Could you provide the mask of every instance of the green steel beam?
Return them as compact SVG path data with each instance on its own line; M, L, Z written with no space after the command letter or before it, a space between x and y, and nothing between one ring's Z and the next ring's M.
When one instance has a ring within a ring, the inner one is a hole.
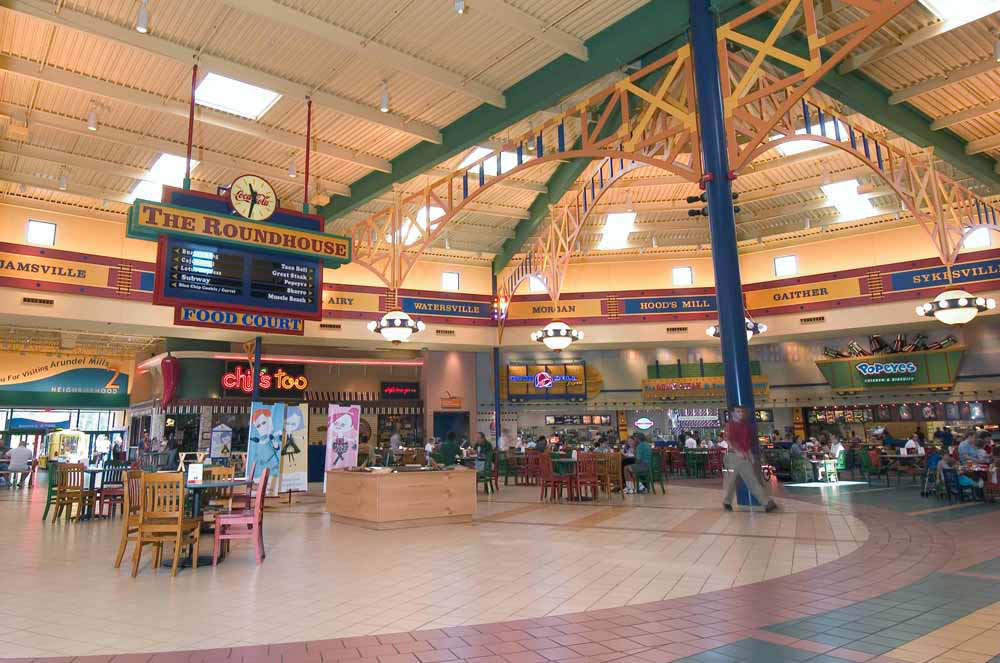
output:
M652 0L587 40L589 59L585 63L565 54L503 91L508 105L503 109L484 104L442 129L442 144L423 142L392 159L392 173L374 172L351 183L352 196L344 198L337 198L317 210L326 220L339 216L390 190L393 183L409 180L461 152L485 141L497 132L539 111L550 107L585 85L648 53L667 41L676 40L678 45L686 42L688 15L686 3L675 0ZM736 0L718 0L723 7L739 4Z
M960 170L984 183L995 187L1000 186L1000 177L994 169L996 161L983 155L970 155L966 153L966 141L949 130L931 131L932 119L908 104L889 105L890 91L857 70L843 75L835 68L824 76L817 85L817 89L922 148L932 147L935 155ZM775 23L769 16L762 16L742 26L740 31L762 40L769 34ZM788 35L778 41L777 46L803 57L808 57L808 47L805 37L796 32ZM769 61L793 73L799 69L785 63L773 59ZM753 6L745 2L744 10L749 11Z

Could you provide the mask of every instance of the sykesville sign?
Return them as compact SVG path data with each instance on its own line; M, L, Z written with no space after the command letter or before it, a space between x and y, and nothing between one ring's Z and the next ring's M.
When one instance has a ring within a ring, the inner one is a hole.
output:
M155 241L162 235L166 235L233 246L243 249L287 254L299 257L320 260L328 267L336 268L351 261L352 247L350 238L255 221L232 215L207 212L203 210L136 199L128 214L127 236Z
M833 390L839 393L862 392L872 390L898 388L921 391L949 391L953 388L961 363L965 348L957 345L944 349L918 352L820 360L815 363Z

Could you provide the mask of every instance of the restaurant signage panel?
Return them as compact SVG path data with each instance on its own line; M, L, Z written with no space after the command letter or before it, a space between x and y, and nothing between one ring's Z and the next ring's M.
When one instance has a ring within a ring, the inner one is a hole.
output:
M744 290L746 308L755 309L805 304L850 298L860 296L861 292L860 279L854 278L807 283L757 290Z
M893 360L893 355L838 358L819 360L815 364L835 392L842 393L858 392L883 388L908 388L918 390L939 391L952 389L964 354L964 346L954 345L944 349L904 353L905 359Z
M623 298L621 302L622 313L627 315L636 314L640 315L651 314L708 312L717 310L716 295L694 295L690 296L676 296Z
M651 428L655 425L653 421L646 417L642 417L633 422L636 429L643 430L647 430Z
M517 319L547 319L555 317L567 318L582 317L598 317L603 315L601 299L582 299L562 300L557 304L547 301L519 301L515 299L508 306L506 314L508 320Z
M62 394L97 395L120 398L123 405L128 404L129 379L135 365L131 358L93 355L77 355L53 356L48 354L1 351L0 356L0 397L18 392Z
M408 297L400 297L400 304L403 311L407 313L421 315L433 315L449 317L460 317L482 319L490 319L492 315L492 303L484 301L454 300Z
M413 400L419 398L419 382L381 382L380 392L382 400Z
M297 318L266 313L238 312L192 306L175 306L174 325L206 327L295 335L304 335L304 320Z
M570 400L581 401L587 398L587 377L585 364L582 362L569 364L511 364L507 366L506 391L510 401L548 400Z
M951 278L949 282L947 267L939 266L893 273L890 278L891 287L895 291L924 288L928 287L947 286L951 283L957 284L1000 279L1000 259L995 258L987 260L957 264L951 267Z
M687 377L648 379L642 381L643 401L706 400L723 400L725 396L725 377ZM753 375L752 380L752 388L755 396L766 397L768 393L768 380L765 376Z
M227 214L211 213L198 209L136 199L128 214L127 236L155 240L162 235L175 236L183 239L207 241L247 250L275 252L307 259L320 260L332 268L351 261L351 242L349 238L251 220Z
M258 392L261 397L300 398L310 383L304 373L304 367L300 364L262 364L258 382L259 388ZM251 366L245 363L230 363L221 377L221 383L228 397L253 393L253 372Z

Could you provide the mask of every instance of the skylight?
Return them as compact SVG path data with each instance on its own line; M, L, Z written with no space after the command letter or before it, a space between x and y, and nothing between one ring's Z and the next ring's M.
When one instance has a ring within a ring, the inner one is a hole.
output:
M459 164L458 169L465 169L486 156L492 154L494 150L486 147L478 146ZM500 153L500 159L501 173L505 173L517 167L517 154L514 152L507 152L505 151ZM496 159L492 158L487 160L483 163L485 175L496 175ZM534 157L523 152L522 157L522 163L526 162ZM474 170L478 173L478 165Z
M844 222L875 216L875 209L868 198L863 197L858 194L858 181L855 179L822 186L821 188L829 201L837 208L839 215L837 221Z
M533 274L529 276L529 291L533 293L540 293L547 292L547 284L544 276L542 276Z
M943 20L954 19L961 19L973 16L978 16L982 15L982 10L978 3L974 0L919 0L925 7L939 18Z
M417 211L415 223L408 217L403 220L400 229L400 235L403 245L409 246L417 242L420 238L422 231L428 230L428 209L431 224L445 214L445 210L437 206L431 206L429 207L422 207ZM392 243L392 238L391 234L386 236L386 241Z
M625 248L628 244L628 238L633 229L636 216L636 212L624 212L622 213L612 213L608 214L600 242L597 248L601 250L612 250Z
M151 201L161 201L163 185L178 187L182 186L186 168L186 159L180 156L164 153L156 161L145 178L139 182L129 195L129 202L133 202L136 198ZM198 161L192 159L191 164L192 170L198 165Z
M962 248L967 249L977 249L990 248L992 239L991 230L987 227L980 227L975 229L966 231L962 240Z
M777 151L785 156L803 153L828 146L824 143L819 141L805 140L797 140L781 144L776 147ZM835 128L832 120L823 122L823 130L827 138L836 139ZM808 133L812 135L823 135L818 126L812 125L812 130L808 132L803 128L796 130L796 135L804 135ZM842 126L840 131L841 139L845 137L846 128Z
M278 93L213 73L209 73L196 88L195 99L197 104L254 120L260 119L280 97Z

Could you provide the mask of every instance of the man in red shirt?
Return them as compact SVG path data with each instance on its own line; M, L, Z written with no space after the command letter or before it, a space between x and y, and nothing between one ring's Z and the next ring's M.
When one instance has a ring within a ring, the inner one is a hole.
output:
M724 458L724 488L723 507L727 510L732 510L732 500L737 487L737 476L743 481L756 499L762 504L766 504L765 511L770 512L778 508L776 503L769 498L758 474L754 460L757 444L755 423L749 419L746 408L739 406L733 406L726 428L726 438L729 444L729 449Z

